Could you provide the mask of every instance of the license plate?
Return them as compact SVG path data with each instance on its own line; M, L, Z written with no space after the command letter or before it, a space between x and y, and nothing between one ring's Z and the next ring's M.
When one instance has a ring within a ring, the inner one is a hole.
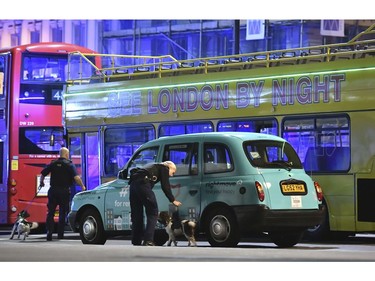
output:
M301 183L287 183L283 182L285 183L281 183L281 190L283 194L293 195L298 194L305 194L307 193L305 184Z

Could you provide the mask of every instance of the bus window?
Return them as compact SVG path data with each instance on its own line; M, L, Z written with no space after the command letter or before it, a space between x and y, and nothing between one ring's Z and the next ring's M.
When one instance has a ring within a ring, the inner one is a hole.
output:
M204 122L196 123L198 122L190 123L186 123L170 124L172 123L165 124L161 124L159 127L159 137L166 136L195 133L204 132L211 132L214 130L213 126L211 122L207 121L208 122Z
M3 96L4 92L3 88L4 84L4 72L0 72L0 96Z
M70 153L71 155L75 155L80 156L81 154L81 138L76 136L70 136L69 141L69 147Z
M7 82L9 78L8 63L8 62L10 55L8 54L1 54L0 57L0 99L4 99L6 95L7 87Z
M20 94L19 103L26 103L31 104L62 105L62 99L63 85L61 84L56 85L56 84L52 85L40 84L27 84L23 83L25 84L21 84L20 90Z
M300 158L304 163L304 167L307 171L316 172L347 172L350 168L350 135L349 118L346 116L329 116L306 118L286 118L283 122L283 131L282 136L291 143L297 152Z
M67 57L58 57L53 55L49 56L39 56L35 55L29 56L25 55L23 60L22 71L22 81L41 81L39 80L47 81L66 81L66 73Z
M5 71L5 57L4 55L0 55L0 73L3 75Z
M65 146L63 135L63 128L51 128L45 127L41 128L35 127L21 127L19 130L19 154L50 154L51 152L58 153L61 147ZM53 143L51 143L51 139L54 139Z
M276 119L258 119L260 120L254 119L256 120L231 120L219 121L217 127L217 131L222 132L234 131L243 132L255 132L269 134L274 135L278 135L278 124Z
M0 184L3 184L4 183L3 178L4 174L3 171L4 169L3 164L4 164L3 161L0 160L1 161L0 166ZM3 159L4 155L4 143L0 138L0 157L1 157L0 159Z
M142 127L126 127L106 128L104 135L104 152L105 150L104 161L105 165L104 170L106 175L110 175L115 176L118 172L127 162L140 145L155 138L155 131L152 125L147 125Z

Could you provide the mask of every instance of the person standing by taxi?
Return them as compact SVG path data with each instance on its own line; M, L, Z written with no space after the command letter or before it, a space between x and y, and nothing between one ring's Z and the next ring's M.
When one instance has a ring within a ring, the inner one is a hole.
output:
M44 178L49 174L51 174L50 183L50 187L48 191L48 200L47 207L48 209L46 221L47 235L47 241L51 241L54 228L54 216L57 206L59 206L58 238L59 239L64 239L64 232L66 217L66 215L69 209L70 187L74 185L74 180L81 188L83 192L86 188L77 172L75 165L69 158L69 151L66 147L62 147L59 154L59 158L53 161L49 164L41 171L40 186L44 187Z
M132 245L154 246L154 234L158 216L158 204L154 193L152 189L156 183L160 181L163 192L171 203L177 207L181 205L181 202L176 200L172 193L169 178L173 176L176 171L176 165L171 161L165 161L165 162L149 164L141 168L134 168L131 172L129 184L130 184L129 196L131 212L132 228ZM146 228L144 229L143 221L144 209L145 209L147 219Z

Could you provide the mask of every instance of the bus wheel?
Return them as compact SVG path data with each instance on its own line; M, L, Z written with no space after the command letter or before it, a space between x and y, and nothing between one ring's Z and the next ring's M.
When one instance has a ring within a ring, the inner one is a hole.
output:
M295 230L297 231L292 231L288 232L288 231L283 232L285 231L277 232L279 231L273 232L269 232L269 236L274 244L281 248L287 248L292 247L301 241L303 235L303 231L301 231Z
M80 237L83 244L99 244L104 245L107 239L105 234L104 231L102 220L99 214L96 210L91 209L87 209L89 210L86 210L81 218L79 232L80 230Z
M205 231L207 240L211 246L216 247L236 247L240 240L239 229L235 216L229 209L225 208L218 208L210 211L207 217L207 222Z
M330 230L328 212L326 207L326 213L322 222L319 224L309 228L306 230L303 237L308 241L312 242L316 242L328 240L330 239Z

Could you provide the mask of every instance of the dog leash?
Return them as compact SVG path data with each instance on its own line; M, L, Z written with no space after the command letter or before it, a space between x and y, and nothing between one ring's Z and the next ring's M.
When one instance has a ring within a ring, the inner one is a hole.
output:
M42 188L42 187L40 184L37 189L37 191L34 196L32 200L27 204L26 208L21 211L27 211L27 210L33 202Z

